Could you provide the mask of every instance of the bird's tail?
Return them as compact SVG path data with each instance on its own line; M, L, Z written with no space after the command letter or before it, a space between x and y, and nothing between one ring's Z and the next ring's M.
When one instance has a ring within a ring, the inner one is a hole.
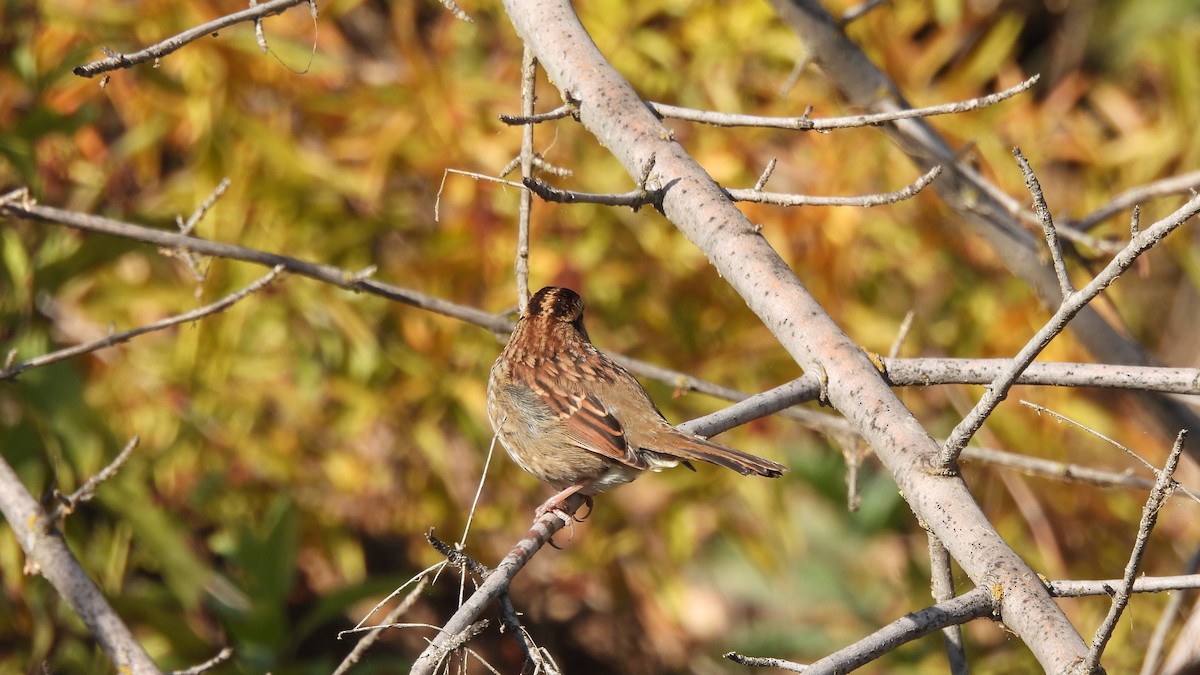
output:
M758 475L766 477L778 477L788 470L785 466L775 462L672 429L672 433L669 444L664 444L669 448L669 452L683 459L702 461L731 469L743 475Z

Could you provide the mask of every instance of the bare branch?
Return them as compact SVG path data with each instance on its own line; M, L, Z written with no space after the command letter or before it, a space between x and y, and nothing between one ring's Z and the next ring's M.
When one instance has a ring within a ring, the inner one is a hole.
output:
M755 657L745 657L730 652L724 657L743 665L775 667L808 675L830 675L849 672L875 660L899 646L925 636L949 626L956 626L980 618L994 616L998 608L993 605L994 601L988 589L978 588L965 594L916 612L909 613L854 644L807 665L772 659L768 663Z
M1200 369L1059 362L1034 362L1017 378L1017 384L1065 387L1086 387L1122 389L1196 395L1200 394ZM951 384L987 384L994 381L1012 361L1008 359L887 358L883 358L884 376L892 386L927 386Z
M1038 219L1042 227L1047 244L1059 282L1061 295L1065 298L1069 296L1074 290L1065 262L1055 226L1039 182L1030 164L1018 147L1014 147L1013 153L1017 161L1026 184L1033 198Z
M400 617L407 613L415 603L429 583L429 576L422 576L416 585L395 608L386 615L380 626L372 627L347 655L333 672L336 675L342 675L350 670L362 657L366 652L382 635L385 629L398 621Z
M102 470L85 481L83 485L70 495L61 497L54 511L50 516L53 522L59 522L67 515L74 512L78 505L94 499L96 489L100 484L116 475L121 466L126 462L140 441L138 436L134 435L114 460L107 465Z
M78 229L121 237L169 248L178 248L208 255L244 261L271 267L282 266L287 272L315 279L348 290L368 293L478 325L500 333L511 331L511 323L507 319L472 308L438 299L418 292L365 278L358 274L327 265L309 262L277 254L136 225L97 216L37 205L0 204L0 212L41 221L61 224Z
M143 674L161 672L110 605L67 546L52 520L28 491L6 461L0 455L0 512L11 525L18 542L28 559L27 567L38 571L82 620L117 671Z
M793 194L772 193L754 189L724 189L725 193L735 202L750 202L789 207L804 206L854 206L866 208L896 203L912 198L930 184L941 172L941 166L935 166L909 185L899 190L887 193L848 197L823 196L819 197Z
M907 615L858 642L807 666L775 658L749 657L731 652L723 656L739 664L756 667L775 667L811 675L819 673L844 673L864 665L901 645L950 626L957 626L975 619L991 616L994 609L991 589L978 588L960 596ZM1049 592L1056 597L1077 597L1111 595L1114 588L1122 584L1122 580L1063 580L1046 582ZM1151 593L1200 588L1200 575L1168 577L1141 577L1134 580L1129 592L1138 593Z
M233 648L227 646L221 649L219 653L210 659L200 664L184 670L172 671L169 675L202 675L229 659L233 656L234 652Z
M539 549L566 525L555 512L550 512L535 520L530 531L517 544L450 619L413 664L411 675L432 675L443 658L453 647L455 636L467 630L488 605L506 591L510 582ZM569 515L574 513L584 501L580 495L574 495L566 503L565 510Z
M647 104L661 117L701 123L721 127L757 127L807 131L821 131L872 126L899 120L962 113L993 105L1027 90L1037 83L1041 76L1035 75L1021 83L1000 92L960 102L874 114L812 119L805 115L798 117L772 117L723 113L693 109L653 102Z
M931 588L934 599L939 603L945 602L953 598L955 594L950 554L944 545L936 536L928 534L928 544L931 567ZM945 626L941 629L951 672L955 675L965 675L969 673L965 654L962 629L959 624Z
M60 350L25 362L0 369L0 381L14 379L23 372L112 346L125 342L135 337L199 319L225 310L245 298L263 289L273 281L283 269L284 265L278 265L267 274L246 287L211 304L143 326L111 335L91 342Z
M1063 580L1047 582L1052 596L1061 597L1111 596L1114 589L1124 584L1124 579L1109 579L1105 580ZM1134 579L1130 592L1137 593L1153 593L1200 589L1200 573L1174 576L1150 577L1143 576Z
M190 29L140 51L130 54L112 53L106 58L73 69L74 75L90 78L103 73L132 66L161 58L181 48L189 43L209 35L216 36L219 30L242 22L259 20L263 18L279 14L291 7L308 2L310 0L270 0L270 1L220 18Z
M1091 673L1098 670L1100 659L1121 615L1128 603L1141 563L1149 537L1157 521L1159 511L1165 504L1174 482L1173 475L1178 465L1187 436L1187 430L1181 430L1178 435L1163 470L1159 471L1153 488L1144 508L1135 543L1121 582L1114 587L1112 603L1108 614L1093 638L1087 657L1080 668L1083 673Z
M1200 211L1200 196L1196 196L1176 211L1135 236L1127 246L1097 275L1081 290L1066 297L1054 315L1013 359L1011 364L990 386L988 391L955 429L943 447L938 459L942 467L948 468L953 465L962 449L991 413L1004 399L1019 375L1048 344L1086 305L1119 277L1144 252Z
M1156 181L1130 189L1119 194L1106 204L1080 219L1068 222L1073 229L1084 232L1091 230L1103 221L1120 212L1156 198L1186 193L1200 187L1200 171L1192 172Z
M530 249L529 234L532 204L532 194L525 189L518 194L519 202L518 231L515 272L519 310L523 312L530 295L528 279L529 273L529 257ZM536 98L537 61L532 51L526 46L523 51L521 96L523 114L527 116L534 114ZM521 174L523 179L533 178L534 151L533 147L534 133L534 125L530 123L523 126L520 158Z
M911 184L894 192L849 197L827 196L814 196L768 192L763 191L757 187L749 189L724 189L726 196L734 202L760 203L785 207L812 206L846 206L869 207L891 204L911 198L930 184L940 173L940 167L934 167ZM545 201L559 203L591 203L612 206L624 206L636 209L643 206L656 204L661 198L661 191L638 189L624 193L589 193L559 189L536 179L524 179L523 184Z

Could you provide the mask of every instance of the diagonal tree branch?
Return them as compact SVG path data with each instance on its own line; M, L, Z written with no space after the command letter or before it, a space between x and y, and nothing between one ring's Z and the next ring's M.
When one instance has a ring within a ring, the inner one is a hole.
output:
M731 204L722 190L670 135L657 117L600 53L567 1L506 0L505 10L522 38L532 49L565 100L578 101L580 122L618 159L632 178L646 175L652 166L648 187L665 187L660 205L665 216L705 253L724 279L738 292L801 367L825 381L829 402L845 415L889 469L919 520L942 539L976 585L1000 588L1002 621L1025 641L1048 672L1064 672L1087 653L1084 642L1034 574L996 532L959 476L932 470L938 446L889 389L865 353L841 331L747 218Z
M960 158L956 152L925 118L895 121L878 127L919 167L927 169L940 163L946 170L934 186L936 192L973 232L990 246L1012 274L1023 280L1047 307L1058 307L1062 300L1057 276L1041 255L1041 243L1023 223L1024 205L999 189ZM816 0L770 0L782 19L797 33L807 52L850 104L876 114L911 108L896 86L844 33L839 22ZM1095 309L1085 307L1072 322L1072 332L1099 362L1151 366L1155 361L1141 345L1110 324ZM1166 396L1154 395L1140 399L1171 433L1180 428L1200 428L1200 417L1185 405ZM1200 457L1200 446L1193 442L1186 450L1194 458Z
M130 672L138 675L160 673L158 668L114 610L67 546L63 537L52 520L32 496L6 461L0 458L0 512L9 523L28 559L27 567L36 570L50 583L76 614L80 617L118 672Z

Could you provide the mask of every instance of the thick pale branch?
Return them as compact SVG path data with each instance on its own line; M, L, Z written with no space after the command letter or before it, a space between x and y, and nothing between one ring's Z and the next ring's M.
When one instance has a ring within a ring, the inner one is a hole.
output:
M902 493L922 523L942 539L965 571L980 587L1000 588L1003 622L1027 643L1047 670L1062 673L1086 654L1086 645L1033 573L996 532L960 478L931 470L939 448L887 386L866 354L841 331L747 218L731 204L723 191L681 147L633 89L606 61L566 1L506 0L506 13L566 100L578 102L580 121L636 180L653 168L652 182L664 186L661 211L696 244L801 367L822 377L830 401L866 440L894 476Z

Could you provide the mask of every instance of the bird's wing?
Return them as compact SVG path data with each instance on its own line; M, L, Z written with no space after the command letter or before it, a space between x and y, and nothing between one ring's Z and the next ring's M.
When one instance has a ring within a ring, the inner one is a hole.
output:
M631 445L622 425L600 398L584 384L596 375L595 364L589 362L598 357L598 352L554 360L554 367L532 368L531 389L564 424L567 436L581 448L635 468L646 469L650 466Z

